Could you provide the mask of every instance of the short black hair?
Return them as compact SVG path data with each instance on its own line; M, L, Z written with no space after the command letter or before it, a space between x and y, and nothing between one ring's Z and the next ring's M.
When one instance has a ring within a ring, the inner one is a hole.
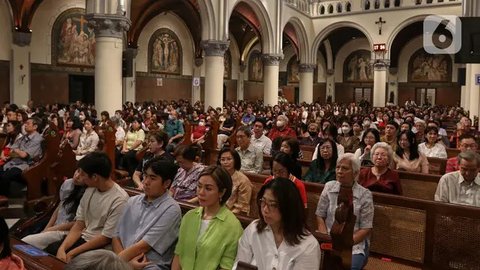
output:
M201 176L210 176L213 178L217 185L219 192L221 192L225 189L225 192L220 201L220 205L224 205L230 197L232 192L233 185L232 180L230 175L225 169L220 166L216 165L212 165L207 167L203 170L199 176L199 180Z
M390 121L385 125L391 125L395 127L397 131L399 130L399 126L398 123L392 120Z
M176 147L174 151L174 157L180 156L187 160L191 161L195 161L195 160L197 153L197 149L191 145L180 145Z
M161 130L154 130L149 133L149 136L155 138L155 139L157 142L161 142L162 144L161 148L162 148L164 151L168 143L168 134L165 132Z
M273 161L278 163L287 169L287 170L289 174L293 174L295 167L295 162L290 155L287 154L282 152L279 152L274 156Z
M166 160L162 158L164 157L155 157L150 160L144 165L143 169L144 173L149 167L153 172L155 174L161 177L163 182L169 180L171 181L169 187L173 181L177 172L179 167L172 161Z
M4 218L0 215L0 243L3 244L3 249L0 253L0 259L3 259L7 257L11 256L12 251L11 250L9 236L9 229Z
M229 152L232 156L234 161L234 167L236 171L240 170L241 166L241 160L240 156L236 150L229 148L223 148L221 151L220 149L217 160L217 165L221 166L220 160L223 153Z
M90 177L94 174L98 175L105 178L109 178L112 168L112 163L107 154L103 152L96 151L88 154L84 157L80 159L77 166L85 172Z
M266 120L265 122L264 118L255 118L254 122L253 120L253 125L258 122L259 123L261 123L263 128L265 128L266 124Z
M265 229L267 225L263 217L261 205L261 200L264 194L267 189L271 190L275 197L278 203L278 211L280 212L284 238L289 245L298 245L305 236L309 235L306 219L306 213L300 193L294 183L290 179L284 178L275 178L263 186L257 194L257 204L259 216L260 218L257 224L257 229L260 233Z

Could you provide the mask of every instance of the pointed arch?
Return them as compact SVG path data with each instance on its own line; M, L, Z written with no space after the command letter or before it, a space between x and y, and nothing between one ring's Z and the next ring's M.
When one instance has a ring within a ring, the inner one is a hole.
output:
M314 57L311 56L309 49L310 40L308 38L307 32L304 24L303 23L298 17L292 16L285 21L285 25L282 25L282 32L286 25L289 23L292 25L295 30L296 35L298 39L298 45L299 53L298 57L301 63L314 63Z
M216 29L215 28L215 16L211 2L212 1L206 0L198 0L199 13L200 13L202 28L202 40L216 39L215 37L215 33L217 33Z

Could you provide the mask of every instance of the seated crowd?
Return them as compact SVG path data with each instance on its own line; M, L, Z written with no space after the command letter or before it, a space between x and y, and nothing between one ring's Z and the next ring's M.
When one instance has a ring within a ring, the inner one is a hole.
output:
M182 101L135 104L128 103L111 118L104 111L98 120L94 107L79 103L63 106L38 107L35 113L29 107L24 113L30 116L20 124L17 118L4 120L7 142L2 152L3 167L0 171L0 192L8 195L10 183L20 181L22 172L42 154L42 134L46 122L54 123L63 136L61 145L69 144L78 159L77 169L72 179L65 180L60 189L60 202L45 229L40 233L27 236L23 240L56 256L64 261L75 265L75 259L97 249L108 249L114 252L102 255L106 258L113 256L135 269L236 269L239 262L245 262L263 269L319 269L321 260L319 244L311 232L329 234L335 221L335 212L341 188L352 189L354 213L357 217L353 234L352 269L361 269L367 264L374 213L372 191L403 195L398 171L429 173L429 157L447 159L446 150L449 146L459 147L460 155L447 160L447 174L441 177L434 200L444 202L480 206L480 157L477 151L477 132L471 128L470 120L459 109L443 107L418 108L390 107L377 109L361 108L355 105L286 104L268 107L258 103L239 103L203 112L201 103L192 104ZM317 228L307 228L306 217L307 198L304 181L325 184L316 209ZM106 124L116 129L116 159L111 161L105 153L99 151L99 129ZM111 178L112 167L124 169L132 178L133 186L143 194L128 198L126 191ZM265 182L256 194L247 175L251 173L265 175ZM244 231L236 215L249 216L254 208L259 215ZM447 120L460 123L449 139L440 123ZM205 161L204 151L219 150L215 166ZM178 201L198 204L183 216ZM312 151L308 170L303 174L301 163L307 155L307 148ZM217 127L218 131L208 149L213 127ZM7 118L12 110L10 104L5 111ZM271 156L269 167L266 156Z

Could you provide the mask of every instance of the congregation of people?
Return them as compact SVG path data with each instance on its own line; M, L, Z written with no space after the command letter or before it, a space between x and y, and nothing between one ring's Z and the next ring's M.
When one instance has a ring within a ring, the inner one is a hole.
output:
M77 159L75 175L61 184L58 206L42 232L26 236L23 241L47 252L68 263L68 269L84 269L85 264L100 265L99 257L118 265L118 269L235 269L240 261L254 265L261 269L319 269L321 262L320 246L313 233L329 234L335 221L340 188L352 189L355 220L352 253L352 269L363 269L368 261L374 213L372 191L403 196L399 171L429 174L429 158L447 159L446 173L440 178L434 200L447 203L480 206L480 156L477 152L478 133L462 108L437 106L421 107L411 105L398 107L372 108L355 104L283 104L265 107L261 102L226 103L224 107L203 110L203 104L180 100L137 103L128 102L111 117L107 112L101 112L99 118L93 105L77 103L67 105L35 106L31 103L20 108L14 104L4 104L3 131L7 138L0 157L0 194L10 196L12 190L22 184L22 172L41 158L43 134L53 125L62 136L61 146L70 146ZM305 181L324 185L315 211L317 227L307 227L307 199ZM100 151L102 127L110 126L115 129L115 160ZM140 195L131 196L110 176L113 169L125 171ZM15 263L21 268L19 261L6 246L0 244L0 264ZM262 188L255 194L249 174L266 176ZM236 215L249 216L254 209L259 215L244 230ZM186 202L198 206L183 215L178 202ZM455 131L449 136L443 125L444 121L457 122ZM204 158L208 151L218 152L215 164L210 164ZM458 148L459 156L447 158L447 148ZM307 171L302 172L301 160L310 162ZM313 150L307 154L305 146Z

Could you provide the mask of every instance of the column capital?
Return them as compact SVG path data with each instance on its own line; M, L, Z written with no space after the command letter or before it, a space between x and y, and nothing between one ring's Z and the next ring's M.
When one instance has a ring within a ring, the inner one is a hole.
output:
M281 59L283 59L283 55L277 54L263 54L262 56L263 62L265 66L278 66L280 62Z
M303 63L299 64L299 72L302 73L306 73L313 72L316 67L316 65L314 64L310 64Z
M205 52L205 56L224 56L225 52L228 49L230 41L210 40L202 40L201 42L201 46L202 48Z
M376 59L372 64L374 68L374 70L378 70L379 71L383 70L387 70L389 66L390 62L390 61L386 59L384 60L380 60Z
M121 15L113 14L102 14L93 13L85 15L87 20L88 20L90 27L91 25L94 29L96 37L111 37L123 39L124 33L126 31L128 31L131 25L131 21L126 17Z
M12 33L13 43L16 45L21 46L19 47L29 46L31 41L32 33L25 32L13 31Z
M138 49L136 48L132 48L128 47L124 50L129 54L131 54L133 58L137 58L136 57L138 53Z
M196 67L200 67L203 63L203 58L199 57L195 58L194 62Z

